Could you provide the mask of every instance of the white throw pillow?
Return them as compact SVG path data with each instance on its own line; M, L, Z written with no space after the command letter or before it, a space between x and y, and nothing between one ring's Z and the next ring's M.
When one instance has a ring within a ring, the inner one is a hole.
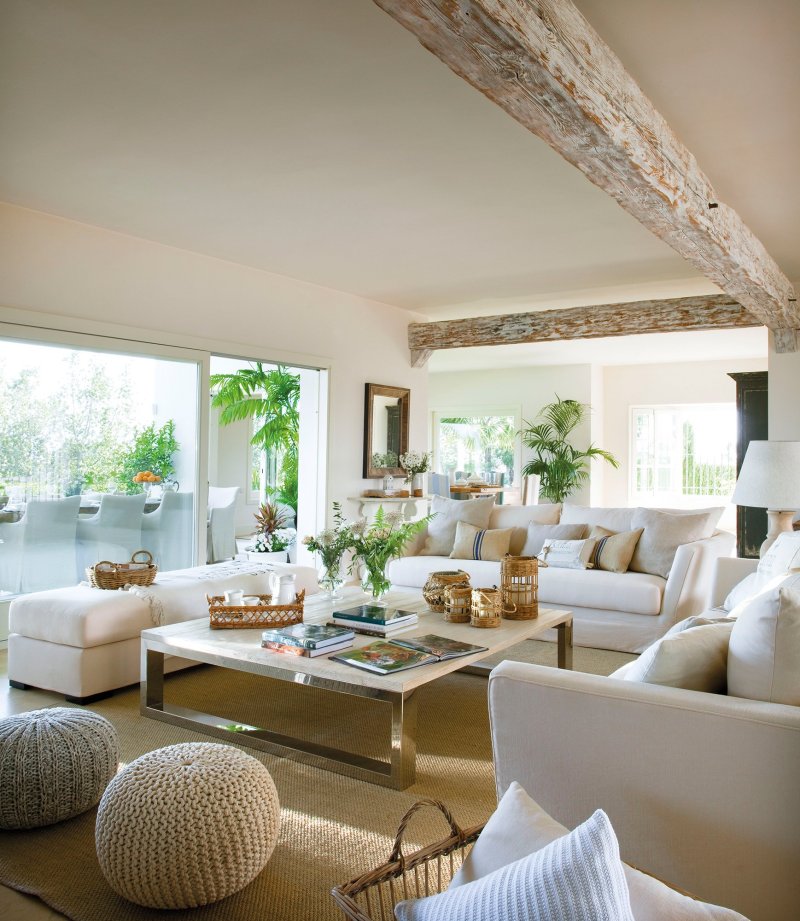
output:
M454 546L457 522L462 521L481 529L487 529L492 508L495 500L494 496L483 497L467 500L454 500L439 496L433 496L431 506L432 519L427 526L427 536L420 555L427 556L449 556Z
M548 815L526 792L519 783L513 782L507 790L461 868L451 882L450 890L480 878L526 855L540 850L569 831ZM731 910L696 901L673 890L660 881L629 866L623 865L630 895L631 910L635 921L745 921L741 915Z
M736 609L733 613L739 612L731 635L728 660L728 695L800 706L800 587L800 572L780 578L769 588Z
M609 819L602 810L597 810L588 820L571 832L539 850L502 867L475 881L427 898L400 902L395 909L395 917L400 921L540 921L636 921L631 911L629 894L617 841Z
M696 626L666 635L646 649L638 659L624 667L624 673L615 672L611 677L627 680L712 693L726 693L728 647L734 622L728 622Z
M683 512L669 513L652 509L638 508L633 512L632 529L643 528L644 530L638 542L629 566L629 570L661 576L666 579L672 566L677 549L681 545L701 539L707 534L708 512L693 514Z
M549 566L557 568L578 569L584 569L591 568L591 558L597 543L596 539L572 540L564 540L549 538L544 541L542 549L537 559Z
M525 556L538 556L542 549L545 540L549 538L556 539L574 540L583 538L586 532L586 525L581 523L569 524L541 525L530 522L527 528L527 536L520 555Z
M800 568L800 531L788 531L780 534L769 548L764 556L758 562L757 573L764 576L768 579Z

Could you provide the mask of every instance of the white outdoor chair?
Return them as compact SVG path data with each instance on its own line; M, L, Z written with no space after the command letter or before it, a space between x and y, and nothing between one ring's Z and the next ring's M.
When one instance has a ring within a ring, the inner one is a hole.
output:
M208 495L207 541L207 562L211 563L234 558L237 552L235 536L236 500L241 487L217 487L209 486Z
M142 520L142 547L151 553L157 566L163 571L186 568L193 565L193 493L167 490L163 494L158 509L144 514Z
M535 505L539 503L540 476L532 474L523 476L522 505Z
M17 522L0 524L0 589L14 593L27 593L76 584L76 532L80 495L58 500L29 500L23 517Z
M101 561L127 562L136 551L142 548L142 524L146 497L144 493L132 495L101 495L99 510L93 516L77 521L77 552L79 581L85 579L85 569Z

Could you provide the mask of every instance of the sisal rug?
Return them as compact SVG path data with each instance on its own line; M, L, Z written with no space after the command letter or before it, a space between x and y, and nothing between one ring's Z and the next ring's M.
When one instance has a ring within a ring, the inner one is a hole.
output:
M330 888L387 860L400 817L418 798L427 797L445 801L462 827L484 821L495 807L485 677L453 674L421 689L418 704L417 779L405 792L386 789L240 746L267 766L279 791L282 819L279 842L265 870L244 890L218 903L192 910L163 911L141 908L117 896L106 883L97 863L94 842L95 810L54 826L23 832L0 832L0 882L36 896L74 921L150 921L156 919L212 921L341 921L343 916L330 899ZM307 738L372 756L385 756L389 738L387 707L378 703L203 666L167 678L166 700L294 734L302 726ZM138 688L124 691L90 706L118 728L124 762L157 748L183 741L208 741L210 737L139 716ZM605 675L635 656L605 651L575 648L575 669ZM446 825L436 813L423 811L411 824L407 839L412 850L445 837ZM510 651L507 658L555 665L555 644L529 640ZM22 710L50 705L29 692Z

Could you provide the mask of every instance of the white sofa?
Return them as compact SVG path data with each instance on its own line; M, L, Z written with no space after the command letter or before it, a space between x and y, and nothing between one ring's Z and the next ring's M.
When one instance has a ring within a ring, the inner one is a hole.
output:
M623 846L623 859L706 900L732 907L754 921L793 921L799 916L800 894L800 707L634 682L506 661L493 670L489 683L489 707L498 799L515 779L556 819L571 828L600 806L608 813ZM755 561L720 560L711 603L720 604L733 584L755 567Z
M550 608L571 610L574 615L574 642L578 645L639 653L665 633L674 623L703 610L707 604L716 559L732 554L735 541L734 534L717 530L713 536L679 546L668 578L630 571L621 574L603 571L545 568L539 570L539 603ZM513 528L510 549L511 554L521 554L529 524L583 523L603 526L615 531L629 530L635 509L629 508L590 508L554 505L496 506L491 509L489 529ZM420 589L432 571L461 569L469 573L473 586L500 585L500 562L418 555L427 537L423 530L407 547L404 556L389 563L388 574L393 586Z

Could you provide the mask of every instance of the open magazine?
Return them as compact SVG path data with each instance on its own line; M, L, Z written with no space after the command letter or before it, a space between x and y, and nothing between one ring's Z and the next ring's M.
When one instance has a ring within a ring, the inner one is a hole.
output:
M486 647L465 643L434 635L387 641L379 640L364 647L351 649L330 658L355 667L382 674L389 674L447 659L470 655L477 652L488 651Z

